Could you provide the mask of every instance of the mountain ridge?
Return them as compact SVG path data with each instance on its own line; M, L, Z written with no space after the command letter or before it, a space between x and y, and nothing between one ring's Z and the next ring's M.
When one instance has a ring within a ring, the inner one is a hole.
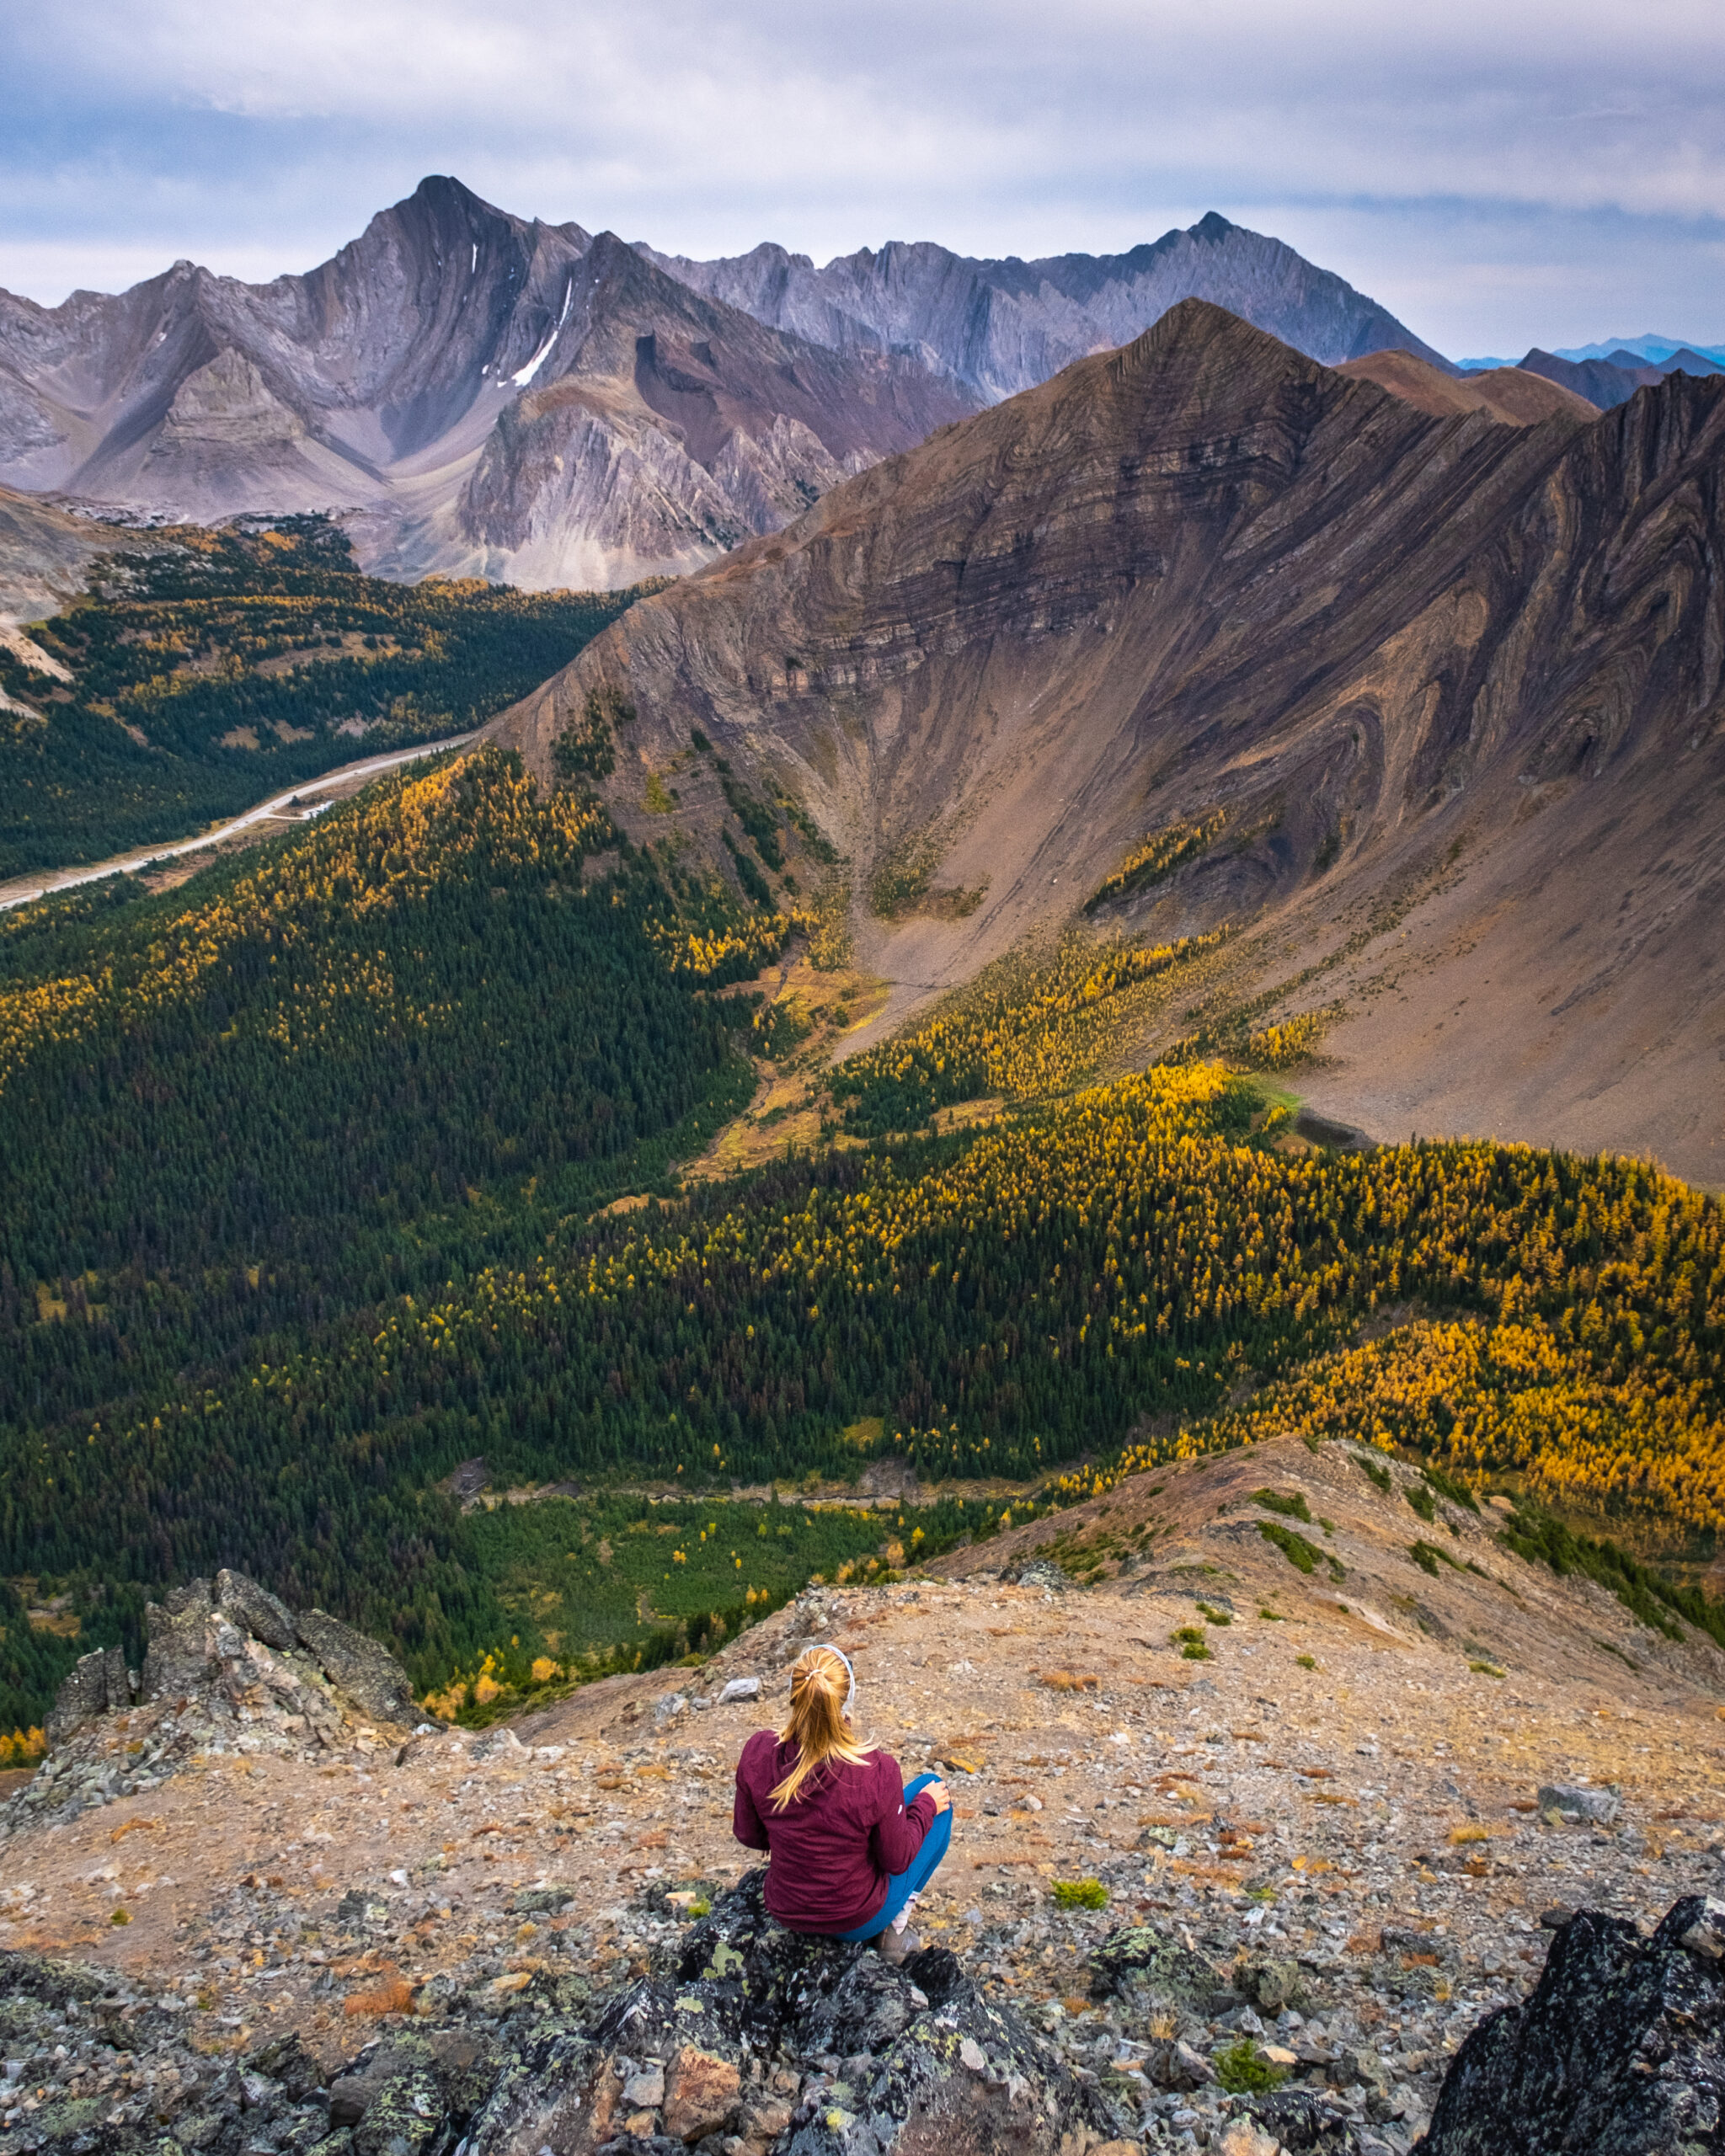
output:
M636 754L649 765L681 752L693 728L805 803L852 867L851 919L862 963L900 985L873 1033L1033 934L1059 929L1146 835L1220 814L1238 835L1108 917L1152 937L1271 924L1350 1003L1315 1091L1376 1132L1445 1125L1582 1146L1650 1147L1690 1177L1719 1182L1725 1156L1699 1102L1724 1040L1692 996L1693 966L1716 963L1705 898L1723 872L1701 806L1725 782L1715 622L1725 599L1707 552L1721 510L1708 460L1725 430L1720 386L1674 375L1600 419L1506 426L1482 412L1434 419L1194 300L1121 351L1087 360L834 491L799 521L636 606L557 680L493 725L542 771L573 705L602 684L638 706ZM875 915L864 898L877 868L908 846L928 859L930 886L980 894L960 917ZM1583 862L1616 827L1610 857L1664 863L1658 878L1632 873L1618 920L1602 921ZM1494 982L1494 1031L1455 1060L1438 1011ZM676 823L718 854L724 798L687 787ZM633 766L609 798L638 836L649 836ZM1387 996L1396 951L1418 953L1420 989ZM1349 938L1374 915L1399 925L1354 954ZM1251 990L1274 1008L1284 996L1273 967Z
M1335 364L1390 345L1407 348L1446 374L1458 371L1380 305L1279 241L1231 224L1213 211L1194 225L1111 257L1071 253L1028 261L964 258L934 243L893 243L835 258L822 268L769 242L740 256L702 262L641 248L670 273L776 325L841 349L859 343L914 351L992 402L1034 385L1086 354L1127 343L1178 300L1196 296L1224 307L1316 358Z
M909 444L975 402L911 362L879 354L834 355L687 291L611 236L510 216L448 179L431 178L313 271L253 286L182 264L121 296L77 294L55 310L3 295L0 298L0 483L126 504L193 521L241 512L347 510L366 565L409 577L435 568L541 583L614 584L686 568L754 531L771 528L857 462ZM732 423L691 454L685 416L639 391L635 342L670 326L736 360L736 379L708 364L698 395L729 394ZM589 497L531 457L531 431L499 430L531 396L569 380L588 386L588 446L598 453ZM628 304L628 330L594 312L595 296Z

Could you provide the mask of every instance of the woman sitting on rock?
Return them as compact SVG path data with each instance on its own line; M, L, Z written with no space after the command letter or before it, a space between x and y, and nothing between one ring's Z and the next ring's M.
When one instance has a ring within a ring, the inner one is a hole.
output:
M765 1899L769 1912L788 1929L856 1941L873 1940L887 1960L901 1962L917 1944L907 1928L911 1904L945 1854L951 1836L950 1799L938 1776L926 1774L903 1787L899 1764L885 1752L859 1749L848 1727L855 1693L854 1671L841 1651L825 1645L807 1648L793 1668L789 1724L781 1733L758 1730L746 1742L738 1765L734 1832L740 1844L770 1853Z

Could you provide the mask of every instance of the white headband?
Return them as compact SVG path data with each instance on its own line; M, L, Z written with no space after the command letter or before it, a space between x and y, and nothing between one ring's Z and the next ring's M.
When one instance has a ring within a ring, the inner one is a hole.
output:
M846 1668L849 1681L846 1696L841 1711L846 1719L850 1719L856 1691L856 1679L854 1669L849 1657L830 1642L818 1642L811 1644L798 1658L798 1663L810 1653L822 1648L836 1655Z

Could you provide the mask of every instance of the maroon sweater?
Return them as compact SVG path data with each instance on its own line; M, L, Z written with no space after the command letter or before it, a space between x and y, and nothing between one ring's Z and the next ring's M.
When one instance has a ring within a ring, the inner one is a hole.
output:
M764 1899L770 1913L788 1929L830 1935L851 1931L866 1922L886 1901L889 1876L909 1868L936 1816L933 1796L925 1790L905 1807L900 1769L889 1754L874 1750L859 1764L831 1760L806 1781L798 1796L782 1811L773 1806L769 1794L796 1763L798 1747L780 1742L772 1731L757 1731L745 1744L737 1768L734 1833L743 1845L771 1853Z

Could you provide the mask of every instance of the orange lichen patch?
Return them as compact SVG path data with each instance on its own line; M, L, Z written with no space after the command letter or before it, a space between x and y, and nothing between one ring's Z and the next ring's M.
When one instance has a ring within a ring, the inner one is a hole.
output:
M109 1839L111 1843L117 1844L133 1833L140 1831L160 1831L160 1822L152 1817L140 1817L126 1822L111 1831Z
M1293 1859L1290 1869L1312 1876L1332 1871L1337 1868L1329 1858L1302 1854Z
M350 1993L343 2003L343 2013L349 2017L377 2016L412 2011L413 1988L397 1967L387 1964L378 1984L370 1990Z

